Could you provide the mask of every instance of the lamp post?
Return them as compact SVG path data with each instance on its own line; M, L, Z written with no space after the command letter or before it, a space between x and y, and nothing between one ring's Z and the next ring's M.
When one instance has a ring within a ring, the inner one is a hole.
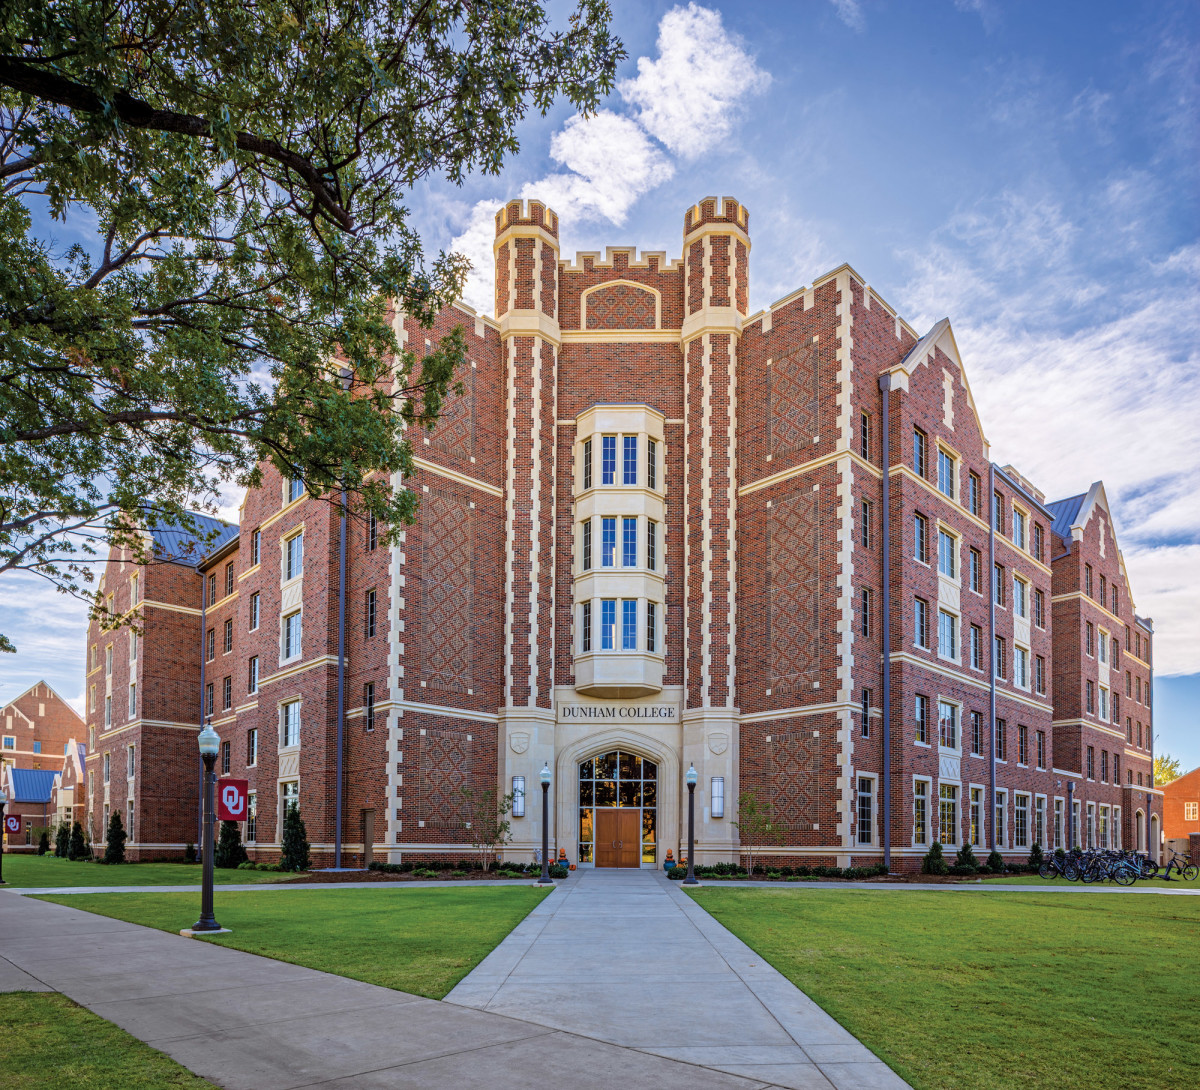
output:
M540 773L540 778L543 794L542 821L542 869L538 884L552 884L552 880L549 875L548 848L548 793L551 780L551 774L547 761Z
M8 799L6 793L0 788L0 885L4 885L2 870L3 850L3 846L5 833L4 820L4 812Z
M213 818L215 763L220 744L219 736L210 724L206 724L197 739L204 768L202 848L203 871L201 918L192 927L192 932L214 932L223 930L215 919L213 904L214 853L213 836Z
M694 811L695 791L698 775L692 763L684 776L689 793L688 814L688 868L687 875L683 881L683 885L692 885L699 884L694 873Z

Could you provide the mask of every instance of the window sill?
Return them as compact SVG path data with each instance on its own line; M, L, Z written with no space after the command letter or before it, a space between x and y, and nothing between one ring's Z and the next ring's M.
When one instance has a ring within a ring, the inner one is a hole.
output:
M922 748L930 749L931 747L930 743L924 742L915 739L913 744Z

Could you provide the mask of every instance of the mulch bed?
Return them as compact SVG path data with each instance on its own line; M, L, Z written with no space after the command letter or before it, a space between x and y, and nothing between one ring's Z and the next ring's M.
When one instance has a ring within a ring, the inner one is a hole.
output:
M468 880L516 880L480 870L466 872L452 877L449 872L441 872L434 878L418 877L405 873L399 874L365 870L361 871L316 872L298 875L277 884L329 884L371 882L392 883L439 881L449 883ZM530 875L528 881L534 881L538 875Z

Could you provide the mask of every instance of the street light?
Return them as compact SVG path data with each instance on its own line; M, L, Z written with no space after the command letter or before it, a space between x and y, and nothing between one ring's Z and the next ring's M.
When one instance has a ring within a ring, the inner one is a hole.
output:
M203 874L201 916L191 930L195 932L217 932L223 930L215 919L213 904L214 853L213 836L213 816L215 769L215 760L220 747L220 738L210 724L206 724L198 736L198 744L204 767L202 848Z
M694 873L694 811L695 791L698 775L692 763L684 776L689 791L688 818L688 868L687 875L683 881L683 885L694 885L699 884Z
M5 833L4 818L4 812L8 799L6 793L0 788L0 886L5 884L2 873L3 847Z
M548 793L551 780L551 774L547 761L540 773L540 778L543 794L542 821L542 869L538 884L552 884L552 880L549 875L548 848Z

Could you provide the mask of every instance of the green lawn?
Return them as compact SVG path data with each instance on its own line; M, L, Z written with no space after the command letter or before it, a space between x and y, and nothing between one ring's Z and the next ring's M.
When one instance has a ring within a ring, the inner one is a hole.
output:
M25 888L36 887L54 887L201 884L201 866L170 863L148 863L108 865L79 861L70 861L49 855L6 854L3 861L3 878L9 886ZM216 884L247 884L288 880L296 875L274 872L229 870L217 869L214 873Z
M1162 1088L1195 1085L1200 1076L1200 1023L1196 1018L1196 951L1200 946L1200 898L1039 895L1035 893L966 893L708 889L690 892L696 901L791 980L914 1086L924 1088Z
M3 1052L0 1061L0 1084L7 1090L112 1090L115 1086L127 1090L194 1090L211 1088L211 1084L115 1026L57 993L12 992L0 994L0 1036Z
M1185 881L1173 872L1170 882L1159 879L1139 880L1130 887L1120 887L1111 882L1097 884L1102 888L1155 889L1200 889L1200 878L1192 881ZM1007 877L984 878L985 883L995 882L999 883L1040 886L1054 885L1078 888L1089 888L1081 882L1068 882L1065 878L1043 879L1036 875L1016 875Z
M525 886L485 887L405 888L385 887L366 890L319 890L218 892L214 902L216 919L233 933L202 940L440 1000L532 910L545 891ZM199 912L199 898L194 894L168 893L47 895L44 900L173 932L192 925Z

